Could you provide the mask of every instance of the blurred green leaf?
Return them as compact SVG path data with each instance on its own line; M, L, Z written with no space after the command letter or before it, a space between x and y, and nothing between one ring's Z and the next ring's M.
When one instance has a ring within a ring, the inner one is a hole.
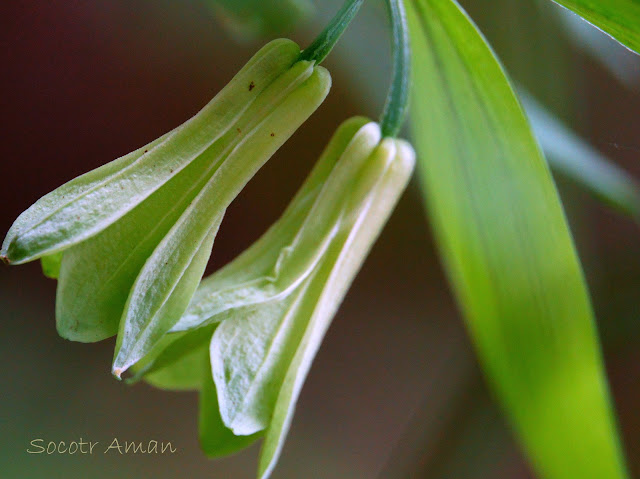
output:
M520 96L522 100L536 136L554 172L557 172L580 185L599 199L614 208L637 219L640 219L640 187L634 178L605 157L565 126L531 96L520 92Z
M640 54L640 3L636 0L551 0L571 10L633 51Z
M408 4L414 56L413 130L427 205L448 274L486 374L540 476L547 479L618 479L627 477L612 412L592 311L581 269L555 186L518 101L493 53L464 11L451 0L410 0Z
M291 30L300 21L309 15L315 9L311 0L202 0L212 10L223 24L233 33L242 37L251 37L282 34Z

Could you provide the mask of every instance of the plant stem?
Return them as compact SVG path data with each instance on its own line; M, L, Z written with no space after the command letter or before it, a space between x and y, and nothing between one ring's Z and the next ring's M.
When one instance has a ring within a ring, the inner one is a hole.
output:
M364 0L346 0L344 4L340 10L323 31L313 42L310 46L305 49L301 54L300 60L314 61L318 64L322 62L331 51L340 38L359 10Z
M411 59L410 40L405 8L402 0L387 0L387 4L391 25L393 56L393 75L391 84L384 109L380 120L382 132L385 137L396 137L404 122L407 109L410 89Z

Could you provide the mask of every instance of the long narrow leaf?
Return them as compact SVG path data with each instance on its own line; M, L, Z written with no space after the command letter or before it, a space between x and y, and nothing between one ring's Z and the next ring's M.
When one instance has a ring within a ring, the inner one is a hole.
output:
M551 479L619 479L627 477L614 422L592 311L581 269L555 186L518 101L493 53L463 10L451 0L410 0L408 4L414 54L413 128L427 205L444 262L486 374L541 478Z
M633 51L640 54L640 3L636 0L552 0L555 2L571 10Z
M225 27L245 40L254 36L279 35L292 29L298 22L306 17L315 9L312 0L202 0L219 18Z
M627 49L609 35L596 28L569 10L562 8L557 8L563 30L576 47L595 58L605 67L623 84L628 88L636 91L640 86L640 58L634 51Z

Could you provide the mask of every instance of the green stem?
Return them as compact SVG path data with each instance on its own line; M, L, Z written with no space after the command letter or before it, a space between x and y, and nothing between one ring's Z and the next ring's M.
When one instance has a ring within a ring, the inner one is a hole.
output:
M364 0L346 0L341 9L318 37L314 40L312 44L301 53L301 60L313 61L318 64L322 62L331 51L340 38L359 10Z
M410 89L411 61L411 54L408 25L403 0L386 0L390 19L393 45L393 76L383 113L380 120L382 132L385 137L396 137L404 122L407 109Z

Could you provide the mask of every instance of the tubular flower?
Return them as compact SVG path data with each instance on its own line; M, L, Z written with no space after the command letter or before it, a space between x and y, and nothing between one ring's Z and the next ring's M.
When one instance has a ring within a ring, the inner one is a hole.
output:
M261 435L266 435L261 455L259 477L268 477L275 464L291 421L293 410L306 375L323 337L348 288L406 185L414 166L415 154L406 141L382 137L378 124L354 117L339 128L312 172L282 217L255 243L231 263L202 282L185 313L153 355L138 366L138 375L163 388L197 388L201 390L200 436L204 451L213 456L226 454L244 446ZM179 371L191 370L189 377Z
M0 254L6 262L17 264L42 258L44 273L58 278L56 320L59 334L68 339L85 342L99 341L118 333L113 373L118 375L142 357L181 317L201 279L219 226L228 205L256 172L317 108L327 95L331 82L328 72L312 62L300 61L300 49L292 40L274 40L261 49L218 95L195 116L171 132L135 151L69 182L40 199L17 219L7 235Z

